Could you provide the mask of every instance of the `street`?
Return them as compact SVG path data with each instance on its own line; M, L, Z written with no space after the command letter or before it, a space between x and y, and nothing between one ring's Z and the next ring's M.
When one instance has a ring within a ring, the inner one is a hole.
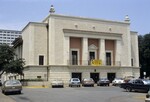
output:
M146 93L130 92L126 92L122 89L121 88L112 86L108 87L101 87L95 86L97 87L87 87L75 88L77 87L72 88L66 87L68 88L24 88L21 95L17 94L13 94L7 95L12 98L18 102L144 102L144 100Z

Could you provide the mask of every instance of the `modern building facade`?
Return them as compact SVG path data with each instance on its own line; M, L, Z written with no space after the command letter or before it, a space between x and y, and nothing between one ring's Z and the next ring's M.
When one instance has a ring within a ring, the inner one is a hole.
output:
M21 31L11 30L6 30L0 29L0 44L9 44L7 45L12 46L12 43L15 39L16 38L20 36L21 35Z
M125 18L125 21L114 21L98 19L78 17L72 16L60 15L52 13L41 22L30 22L26 25L22 31L22 38L19 38L13 43L17 53L21 51L19 57L25 58L26 64L24 74L24 78L28 79L32 79L39 78L46 80L51 81L55 79L63 79L66 84L71 77L77 77L81 79L86 78L93 78L96 82L99 78L103 78L105 77L111 80L117 77L122 78L126 76L133 76L137 78L139 77L139 70L140 70L139 66L138 45L138 37L137 32L130 31L130 21L128 17Z

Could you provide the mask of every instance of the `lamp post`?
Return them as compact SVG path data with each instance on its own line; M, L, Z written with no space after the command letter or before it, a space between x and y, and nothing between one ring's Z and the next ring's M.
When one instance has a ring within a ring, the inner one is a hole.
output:
M143 72L144 78L145 80L146 76L146 72Z

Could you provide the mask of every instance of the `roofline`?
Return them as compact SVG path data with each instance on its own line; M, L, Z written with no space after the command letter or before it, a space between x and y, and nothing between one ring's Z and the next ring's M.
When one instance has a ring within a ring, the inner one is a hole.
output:
M30 24L40 24L47 25L47 23L37 22L30 22L22 29L22 33Z
M73 16L66 15L54 14L50 14L41 22L45 22L49 17L61 17L68 18L81 19L85 20L98 21L106 22L117 23L130 25L130 22L116 21L111 20L107 20L95 18L89 18L85 17Z
M10 30L4 29L0 29L0 31L12 31L16 32L20 32L22 31L16 30Z
M136 31L129 31L133 33L139 33Z

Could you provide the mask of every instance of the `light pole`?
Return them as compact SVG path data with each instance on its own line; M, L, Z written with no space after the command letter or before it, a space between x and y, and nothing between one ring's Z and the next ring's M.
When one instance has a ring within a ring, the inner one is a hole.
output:
M146 72L143 72L144 78L145 80L146 76Z

